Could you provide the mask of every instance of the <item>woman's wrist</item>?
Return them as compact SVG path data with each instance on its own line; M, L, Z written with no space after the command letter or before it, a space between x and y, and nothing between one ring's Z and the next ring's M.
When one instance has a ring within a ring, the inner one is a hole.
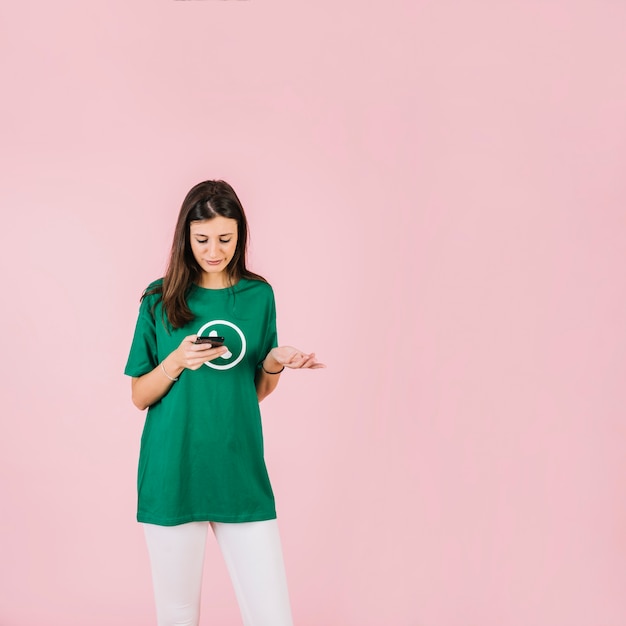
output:
M170 375L165 367L164 362L163 360L160 364L162 371L166 378L173 382L175 382L179 380L179 378L170 376Z
M169 379L173 381L177 381L184 368L184 367L179 364L175 356L174 351L163 360L160 365L163 372L167 377Z
M284 369L284 365L278 361L272 356L270 352L265 358L261 364L263 371L268 374L277 374L281 373Z

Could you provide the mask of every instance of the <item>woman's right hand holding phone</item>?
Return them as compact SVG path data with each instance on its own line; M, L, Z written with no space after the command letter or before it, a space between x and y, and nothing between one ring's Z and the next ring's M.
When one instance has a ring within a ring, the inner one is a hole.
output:
M170 356L175 358L176 362L180 368L194 370L199 369L205 362L214 360L228 353L228 349L225 345L214 347L209 343L196 343L197 335L191 335L184 338L180 345Z
M197 335L191 335L184 338L178 347L151 371L144 375L132 379L132 401L141 410L145 409L161 399L176 382L184 369L197 370L206 362L213 360L228 353L228 348L222 345L214 347L209 343L196 343Z

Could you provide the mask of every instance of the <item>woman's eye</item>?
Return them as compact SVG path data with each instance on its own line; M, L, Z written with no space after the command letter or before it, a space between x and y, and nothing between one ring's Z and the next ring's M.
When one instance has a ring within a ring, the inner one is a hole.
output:
M196 239L197 243L200 244L206 244L208 241L208 239ZM232 240L230 238L228 239L220 239L219 241L224 244L228 243Z

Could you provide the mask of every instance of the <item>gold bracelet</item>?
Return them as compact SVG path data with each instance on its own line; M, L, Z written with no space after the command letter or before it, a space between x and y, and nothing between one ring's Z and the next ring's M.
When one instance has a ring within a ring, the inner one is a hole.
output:
M170 376L167 372L164 365L164 362L160 362L162 363L160 364L164 374L169 380L175 382L179 380L179 378L177 377L175 378Z

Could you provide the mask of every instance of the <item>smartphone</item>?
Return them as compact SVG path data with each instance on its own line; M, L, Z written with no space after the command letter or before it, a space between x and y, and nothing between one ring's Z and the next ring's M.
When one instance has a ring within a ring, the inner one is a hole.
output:
M218 347L223 346L224 342L225 342L225 338L221 336L198 336L194 344L210 344L211 347Z

